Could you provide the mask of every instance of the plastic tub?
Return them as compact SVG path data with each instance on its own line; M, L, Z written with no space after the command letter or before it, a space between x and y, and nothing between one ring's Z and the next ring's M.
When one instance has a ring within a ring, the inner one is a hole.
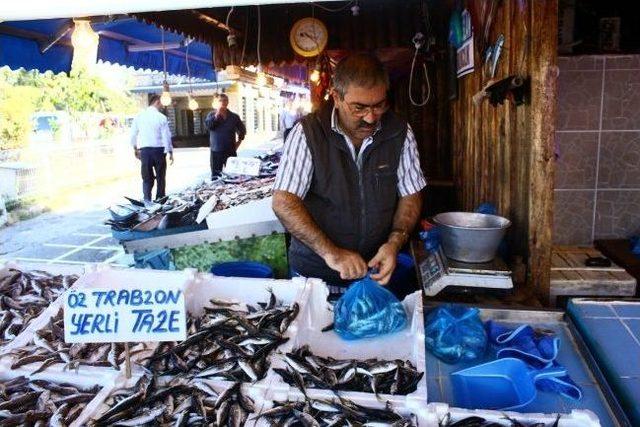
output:
M432 220L439 226L442 244L445 255L450 258L458 261L470 263L484 263L492 261L495 257L498 247L511 223L508 219L498 216L467 212L449 212L436 215Z
M211 269L211 273L217 276L230 277L259 278L273 278L273 271L271 267L262 263L251 261L235 261L233 262L225 262L214 265Z

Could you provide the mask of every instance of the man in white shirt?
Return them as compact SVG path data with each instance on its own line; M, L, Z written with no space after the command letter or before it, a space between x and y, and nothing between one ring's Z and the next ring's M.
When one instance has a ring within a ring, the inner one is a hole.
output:
M150 96L149 107L139 113L133 121L131 129L131 144L134 149L135 157L141 160L141 172L143 183L143 193L145 205L152 203L151 194L155 179L157 181L156 200L165 197L166 154L169 154L170 164L173 164L173 149L167 117L160 112L161 108L160 97L155 94Z
M286 102L285 106L282 110L280 116L280 126L283 131L283 140L285 140L300 117L293 105L293 101L289 98Z

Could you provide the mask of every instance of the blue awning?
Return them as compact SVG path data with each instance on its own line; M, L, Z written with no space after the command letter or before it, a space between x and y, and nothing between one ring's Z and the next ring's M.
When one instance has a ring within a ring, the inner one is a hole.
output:
M43 20L4 22L0 23L0 66L6 65L13 69L21 68L38 70L42 72L49 70L55 73L70 71L73 54L73 48L70 42L71 31L64 31L72 27L71 19ZM156 45L162 42L162 30L156 26L140 22L131 18L92 24L93 29L99 34L98 59L110 63L163 72L163 59L162 50L144 50L144 46L151 44ZM166 70L169 74L188 76L186 57L188 53L190 76L210 80L216 80L212 57L212 48L207 44L195 41L189 43L183 36L166 30L164 36L165 44L172 47L166 50ZM42 54L43 49L62 35L60 39ZM130 51L130 46L143 47L138 51Z

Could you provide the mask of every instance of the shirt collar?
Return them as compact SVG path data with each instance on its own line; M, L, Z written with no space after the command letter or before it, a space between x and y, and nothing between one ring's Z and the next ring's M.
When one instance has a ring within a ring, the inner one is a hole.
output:
M331 117L331 129L336 132L342 135L346 136L344 131L342 131L339 125L338 119L338 115L336 107L334 106L332 110ZM381 122L379 121L376 128L371 136L371 137L377 133L381 128Z

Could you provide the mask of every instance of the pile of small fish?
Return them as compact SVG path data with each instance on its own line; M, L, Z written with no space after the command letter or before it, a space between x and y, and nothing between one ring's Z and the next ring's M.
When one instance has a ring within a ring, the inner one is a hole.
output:
M53 364L64 363L68 369L78 369L80 365L111 367L118 370L125 359L124 344L120 343L79 343L67 344L64 340L64 326L63 309L61 308L55 317L51 318L47 326L35 331L32 342L25 346L11 351L14 358L12 369L32 363L41 363L34 373L41 372ZM130 353L133 361L144 364L155 351L155 344L143 343L136 343L130 347Z
M144 376L135 390L125 389L113 393L106 402L110 409L88 424L94 426L138 426L143 425L166 426L242 426L255 409L253 400L242 393L241 386L238 382L224 391L218 392L209 385L197 380L189 381L182 377L176 377L166 384L159 385L160 379L156 380L149 376Z
M559 421L562 416L558 415L555 421L549 425L543 422L533 423L524 423L504 415L505 423L492 422L478 416L472 416L453 422L451 420L451 415L447 414L442 421L438 422L440 427L503 427L507 426L514 427L558 427Z
M197 197L191 198L186 198L171 195L173 196L167 196L153 204L147 206L141 201L128 197L124 197L130 202L127 204L119 204L108 208L112 218L104 222L105 224L110 225L113 231L150 231L156 229L163 229L194 225L200 208L205 203Z
M419 371L408 361L397 360L393 361L387 361L375 359L361 360L340 360L315 356L306 345L292 352L284 354L284 359L288 366L284 369L274 369L289 385L296 386L306 395L306 387L310 387L335 390L368 392L377 394L405 395L415 391L418 383L425 373Z
M275 295L271 292L269 303L259 303L259 308L247 304L245 310L236 303L214 300L210 301L212 305L204 308L204 313L199 319L188 319L188 338L180 343L161 343L157 354L152 357L153 361L149 368L156 373L166 375L188 374L196 378L204 378L226 380L236 382L254 382L264 377L269 367L267 358L272 351L289 339L284 336L286 330L297 315L299 308L296 302L289 307L277 302Z
M214 195L217 199L217 203L213 209L214 212L241 205L249 202L266 198L272 196L272 189L275 177L266 177L268 178L251 179L243 182L227 183L218 181L210 183L204 182L199 185L181 192L181 196L186 198L195 197L199 198L203 200L208 200Z
M55 275L42 271L23 272L15 269L10 269L4 277L0 279L0 343L3 344L13 339L27 327L31 321L43 311L78 279L77 275Z
M375 409L356 404L346 399L335 401L317 400L309 399L303 402L274 402L274 407L263 412L256 418L266 418L274 426L361 426L372 426L408 427L418 425L411 418L407 418L397 413L389 406L384 409Z
M125 197L130 203L111 206L109 210L111 218L104 223L110 226L115 231L149 231L196 225L196 221L200 209L211 197L215 196L216 204L210 207L212 212L218 211L250 202L263 199L271 196L274 177L261 178L237 177L232 181L227 182L220 180L213 182L205 182L176 194L170 195L149 205L133 198Z
M0 381L0 425L5 426L47 426L55 427L68 425L78 417L88 402L92 400L99 390L99 386L84 390L68 384L58 384L43 380L30 380L24 377L19 377L6 381Z

